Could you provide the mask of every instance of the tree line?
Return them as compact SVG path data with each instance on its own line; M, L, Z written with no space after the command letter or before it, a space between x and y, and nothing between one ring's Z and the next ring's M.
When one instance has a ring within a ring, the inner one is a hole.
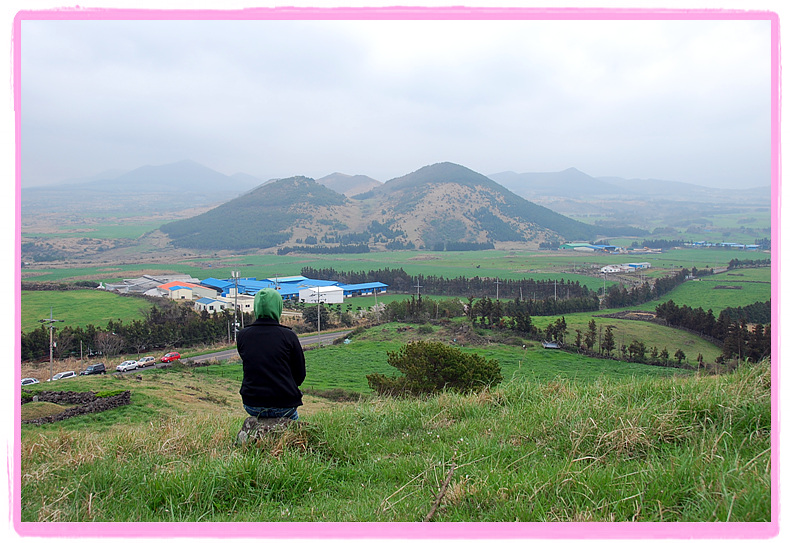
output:
M232 313L218 312L210 315L205 310L199 313L187 306L169 302L155 305L147 309L143 319L135 319L128 323L110 320L104 328L90 324L84 327L65 326L53 331L53 357L63 358L73 355L89 356L96 354L111 356L127 353L137 354L157 349L169 350L203 344L209 344L229 340L234 326ZM49 356L50 340L49 329L43 325L21 335L21 360L38 360Z
M722 359L748 359L757 361L770 355L771 347L770 308L770 300L766 302L758 302L742 308L726 308L720 312L717 319L709 308L706 312L702 307L692 308L686 305L679 306L671 300L656 307L656 316L670 325L689 330L714 339L722 345ZM751 316L757 316L758 321L749 320ZM755 323L750 329L748 322Z
M573 298L593 298L597 301L597 294L577 281L520 279L516 280L507 279L503 280L485 277L468 277L460 276L453 278L430 275L409 275L402 268L392 269L388 268L366 271L340 271L333 268L321 268L303 267L300 272L304 276L322 280L337 281L348 284L375 282L382 282L388 285L388 292L401 293L413 293L440 296L516 298L536 302L550 297L559 300L565 300Z
M651 283L646 281L640 285L630 288L615 283L609 287L603 299L603 303L606 308L616 308L633 306L657 299L668 293L687 280L690 275L706 275L712 273L712 270L698 270L694 268L690 271L684 267L677 273L658 278Z

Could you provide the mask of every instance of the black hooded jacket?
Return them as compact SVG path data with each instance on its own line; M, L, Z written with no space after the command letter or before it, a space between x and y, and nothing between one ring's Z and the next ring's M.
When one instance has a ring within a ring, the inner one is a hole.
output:
M256 302L256 320L237 334L237 348L243 364L243 377L240 393L244 404L253 407L275 407L279 408L296 407L302 405L302 394L298 387L302 384L306 376L305 359L301 345L296 334L289 328L280 324L277 319L260 315L268 313L260 311ZM280 313L275 309L274 314Z

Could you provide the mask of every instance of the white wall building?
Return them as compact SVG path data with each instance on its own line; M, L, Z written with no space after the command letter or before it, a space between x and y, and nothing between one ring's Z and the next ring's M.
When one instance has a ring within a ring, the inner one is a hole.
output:
M304 288L299 291L299 301L307 303L318 303L320 296L320 301L326 303L332 303L336 304L343 303L344 298L343 294L344 290L342 287L332 286L320 287Z
M254 313L254 296L244 294L240 294L237 296L230 294L231 295L218 297L217 299L227 304L232 309L237 304L240 312L249 313Z

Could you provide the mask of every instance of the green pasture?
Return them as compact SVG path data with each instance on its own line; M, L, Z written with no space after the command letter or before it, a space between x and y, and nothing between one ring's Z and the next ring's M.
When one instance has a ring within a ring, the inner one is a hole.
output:
M50 319L50 308L55 319L64 320L55 324L59 328L66 326L74 328L88 325L103 326L110 320L122 320L126 322L143 319L140 310L150 307L151 303L142 298L121 296L109 292L96 290L72 290L68 291L22 291L21 296L21 332L28 332L40 326L39 319Z
M671 299L678 305L687 305L693 308L701 307L706 310L711 309L716 316L726 307L735 307L744 306L757 302L764 302L771 299L771 272L770 268L734 270L712 276L705 276L695 281L687 281L672 291L659 299L638 306L634 309L649 310L654 310L656 306ZM717 286L730 288L716 288Z
M210 274L201 277L197 275L201 269L191 265L178 262L164 264L146 264L104 265L89 267L59 268L22 268L22 282L70 282L88 280L99 282L118 283L125 279L136 278L144 274L187 274L203 279L210 276Z
M641 340L646 346L648 354L654 346L660 351L666 348L671 357L679 348L686 354L687 362L696 361L698 354L702 354L705 361L711 362L721 354L722 349L695 334L648 322L609 318L599 316L615 312L603 310L598 313L579 313L564 315L567 327L567 334L565 338L566 345L574 344L576 336L576 330L580 330L583 338L588 329L588 322L594 319L598 333L603 333L607 326L612 326L615 342L619 353L620 346L624 344L628 346L635 340ZM545 328L547 324L554 323L559 317L532 317L533 324L541 328Z
M397 372L387 364L387 352L397 350L409 341L437 339L453 342L453 338L437 326L413 325L389 323L353 336L348 344L343 343L306 352L307 370L306 387L321 390L340 388L357 392L370 392L365 375L373 373L393 374ZM543 349L539 343L529 341L519 342L515 345L494 344L486 345L457 345L463 350L499 361L505 381L525 379L532 380L570 379L593 380L603 375L615 377L657 375L661 376L685 373L677 369L593 358L578 354ZM707 360L712 360L721 353L711 346L703 354ZM686 348L686 343L692 339L692 334L684 334L678 344ZM633 327L632 333L636 334L641 331Z
M400 251L349 255L241 255L230 258L212 257L184 259L165 264L136 264L71 268L51 268L41 267L23 269L23 280L36 281L66 281L89 279L111 282L139 276L141 272L152 273L171 272L189 274L199 279L229 277L231 271L239 270L243 277L265 278L298 275L305 266L316 268L333 268L340 271L367 271L388 268L403 268L409 275L442 276L447 278L480 276L507 279L562 279L576 281L595 289L603 287L603 281L596 272L602 265L640 261L650 262L653 267L644 273L649 276L684 267L724 267L733 259L770 259L769 253L709 248L705 249L677 249L650 255L623 255L584 253L573 251L494 250L463 252Z
M77 228L71 225L61 227L60 231L48 233L22 234L23 241L29 241L33 239L64 238L114 239L136 239L145 234L158 228L167 221L146 221L148 222L118 223L106 223Z

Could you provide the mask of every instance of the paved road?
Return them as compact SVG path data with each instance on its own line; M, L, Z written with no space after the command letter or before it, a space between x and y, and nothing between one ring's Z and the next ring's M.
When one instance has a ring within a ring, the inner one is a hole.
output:
M238 356L236 348L224 351L196 356L185 359L194 362L198 362L206 360L224 360ZM347 335L349 331L322 333L320 336L320 345L332 344L335 339ZM319 340L318 334L299 338L303 347L317 344Z
M226 360L238 356L236 348L228 350L185 358L182 360L193 362L199 362L207 360ZM337 332L321 333L320 338L320 345L332 344L335 339L347 335L350 331L341 331ZM317 344L319 341L319 335L311 335L313 336L300 337L300 342L303 347ZM139 368L125 373L133 373L155 367L160 368L169 367L170 363L165 363L157 362L155 366L150 366L146 368Z

